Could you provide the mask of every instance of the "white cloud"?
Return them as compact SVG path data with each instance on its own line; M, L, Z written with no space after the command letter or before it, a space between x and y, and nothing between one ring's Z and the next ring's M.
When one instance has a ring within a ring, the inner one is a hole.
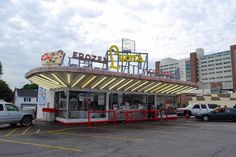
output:
M111 44L116 44L121 45L121 38L124 37L136 40L137 50L149 52L150 60L153 61L168 57L183 58L189 56L189 52L193 52L196 48L201 47L207 52L228 50L231 44L235 44L236 22L236 3L232 0L221 1L221 0L210 1L202 0L160 0L156 1L150 0L146 1L140 0L132 0L128 1L124 0L90 0L79 0L35 1L20 1L16 0L12 1L0 1L0 59L3 63L4 69L4 77L12 88L21 86L27 82L24 78L24 74L31 69L40 66L40 57L43 52L62 49L71 54L72 51L81 50L103 55Z

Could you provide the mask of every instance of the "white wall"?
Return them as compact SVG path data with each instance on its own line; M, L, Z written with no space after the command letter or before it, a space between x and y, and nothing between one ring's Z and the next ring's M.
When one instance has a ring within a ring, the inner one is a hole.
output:
M54 103L55 91L52 90L48 91L50 90L46 90L46 98L45 105L39 105L38 103L37 112L37 119L43 119L43 114L42 109L45 108L54 108Z

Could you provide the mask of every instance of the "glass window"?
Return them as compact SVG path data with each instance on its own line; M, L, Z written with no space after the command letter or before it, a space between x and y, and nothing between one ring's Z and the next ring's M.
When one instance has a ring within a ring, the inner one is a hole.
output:
M199 109L201 107L197 104L193 106L193 109Z
M4 105L0 104L0 111L3 111L3 106Z
M8 112L9 111L18 111L18 108L15 106L11 104L7 104L5 105Z
M29 97L24 97L24 102L31 102L31 98Z
M202 104L201 107L202 109L206 109L207 108L205 104Z
M70 91L69 94L69 113L68 117L71 118L87 119L87 111L104 111L106 108L106 94L104 93L98 93L86 92ZM91 113L91 118L104 118L105 114L105 112L103 113Z
M219 105L215 104L208 104L208 105L210 109L214 109Z

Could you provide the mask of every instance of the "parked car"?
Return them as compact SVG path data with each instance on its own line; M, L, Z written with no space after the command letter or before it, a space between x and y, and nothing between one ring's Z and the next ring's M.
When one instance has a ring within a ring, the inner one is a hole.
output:
M231 108L225 108L223 112L222 110L221 112L215 110L208 113L206 113L199 115L196 116L197 119L200 119L204 121L217 120L229 120L236 121L236 110Z
M196 116L200 114L207 113L208 113L212 111L216 108L217 108L218 105L216 104L191 104L186 107L184 108L178 108L177 111L176 110L178 116L186 116L188 114L190 117L191 115Z
M32 125L33 118L34 119L35 119L35 115L33 110L29 110L25 111L20 110L19 108L14 105L14 104L3 101L0 101L0 124L9 124L13 126L19 123L23 126L28 126Z

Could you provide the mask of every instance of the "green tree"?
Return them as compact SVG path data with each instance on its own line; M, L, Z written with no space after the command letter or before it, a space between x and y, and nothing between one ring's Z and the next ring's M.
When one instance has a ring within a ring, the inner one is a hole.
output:
M1 75L3 74L2 66L2 63L0 61L0 77L1 79Z
M22 89L38 89L38 85L33 83L31 84L25 84Z
M9 102L13 100L13 94L12 90L11 90L6 82L0 79L0 99L2 99Z

